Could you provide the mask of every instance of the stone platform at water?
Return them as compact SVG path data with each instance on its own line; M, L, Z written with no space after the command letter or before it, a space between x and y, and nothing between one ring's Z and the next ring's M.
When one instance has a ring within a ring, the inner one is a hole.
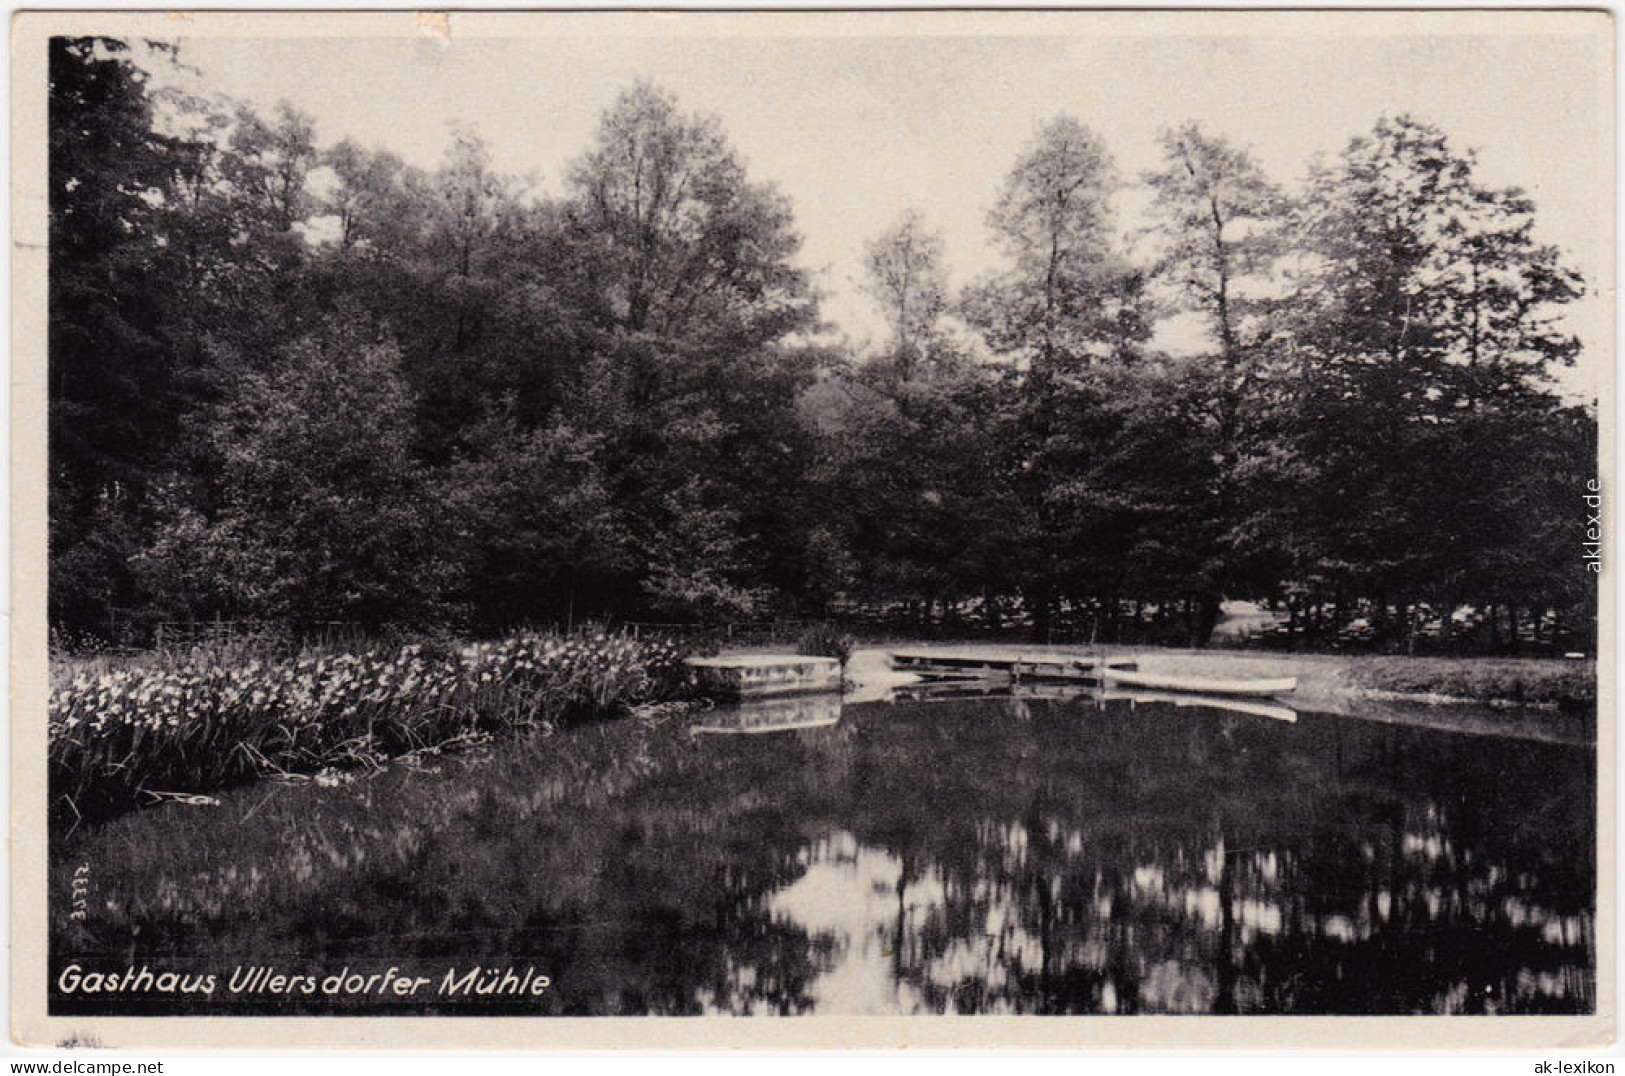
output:
M727 698L751 698L765 696L840 691L842 687L841 663L833 658L796 655L751 654L687 659L696 687L707 694Z
M748 698L736 703L720 705L697 720L690 731L695 734L761 734L829 727L838 724L842 715L842 697L834 692L824 692L816 694L774 695Z

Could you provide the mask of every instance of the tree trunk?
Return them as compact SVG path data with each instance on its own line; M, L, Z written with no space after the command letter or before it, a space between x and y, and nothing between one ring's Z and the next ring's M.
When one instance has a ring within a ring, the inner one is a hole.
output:
M1192 624L1191 645L1198 648L1206 648L1209 644L1221 614L1221 596L1213 592L1199 594L1196 603L1195 614Z
M1032 632L1035 642L1046 644L1050 643L1053 629L1055 595L1053 587L1046 584L1038 587L1028 589L1025 593L1031 606Z

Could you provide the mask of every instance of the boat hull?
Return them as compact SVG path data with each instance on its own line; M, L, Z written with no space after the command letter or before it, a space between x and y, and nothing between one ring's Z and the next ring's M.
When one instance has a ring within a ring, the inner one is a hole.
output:
M1098 697L1104 702L1124 701L1133 704L1147 703L1172 705L1183 708L1200 708L1262 717L1286 723L1296 723L1299 714L1289 706L1264 701L1258 697L1196 695L1177 692L1164 692L1137 689L1125 691L1106 691Z

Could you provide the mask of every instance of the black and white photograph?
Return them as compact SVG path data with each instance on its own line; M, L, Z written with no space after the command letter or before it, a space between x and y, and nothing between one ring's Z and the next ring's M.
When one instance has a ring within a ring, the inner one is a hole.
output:
M1610 1043L1615 1033L1613 605L1614 23L1604 11L988 11L28 13L13 21L12 1037L31 1046L333 1046L410 1040L518 1045L707 1045L1336 1045L1489 1046Z

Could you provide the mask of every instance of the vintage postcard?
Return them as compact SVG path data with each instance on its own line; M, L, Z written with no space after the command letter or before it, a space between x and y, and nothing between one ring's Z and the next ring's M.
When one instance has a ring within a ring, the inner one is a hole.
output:
M1559 1048L1608 1044L1617 1026L1613 699L1614 26L1605 12L990 11L23 13L12 21L12 1038L30 1046L929 1047Z

